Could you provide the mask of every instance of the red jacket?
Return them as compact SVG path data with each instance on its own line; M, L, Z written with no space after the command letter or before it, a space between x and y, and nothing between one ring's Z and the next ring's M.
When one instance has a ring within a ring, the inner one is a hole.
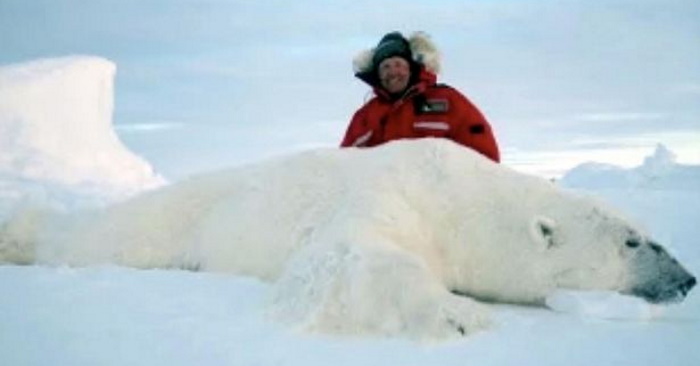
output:
M489 124L481 113L467 98L454 88L441 84L436 84L437 75L421 68L417 82L398 100L392 100L384 90L375 86L374 89L376 96L356 112L352 119L340 147L370 147L382 144L392 140L428 137L444 137L475 150L496 162L500 161L499 149Z

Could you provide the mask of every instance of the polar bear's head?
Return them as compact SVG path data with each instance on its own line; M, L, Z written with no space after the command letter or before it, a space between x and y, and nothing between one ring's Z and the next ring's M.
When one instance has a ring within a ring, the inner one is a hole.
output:
M430 176L430 192L424 196L434 198L437 191L442 198L431 212L430 218L438 228L441 260L433 267L451 291L487 301L537 304L558 289L615 291L640 297L652 303L680 301L695 285L696 279L664 249L621 215L595 198L568 191L540 178L519 173L494 163L474 152L456 145L436 142L429 161L437 161L438 174L421 172L422 176ZM430 166L430 162L420 162L421 166Z
M588 212L559 220L546 217L539 217L534 220L531 233L539 245L543 246L543 259L551 270L548 274L551 285L556 288L613 290L642 298L651 303L667 303L681 301L696 283L696 279L674 258L661 246L620 217L594 205Z

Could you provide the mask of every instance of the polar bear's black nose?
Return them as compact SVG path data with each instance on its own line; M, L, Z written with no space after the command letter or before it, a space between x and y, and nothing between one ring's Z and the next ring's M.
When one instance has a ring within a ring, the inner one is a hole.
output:
M695 277L692 277L680 286L680 290L683 294L684 296L695 286L697 282Z

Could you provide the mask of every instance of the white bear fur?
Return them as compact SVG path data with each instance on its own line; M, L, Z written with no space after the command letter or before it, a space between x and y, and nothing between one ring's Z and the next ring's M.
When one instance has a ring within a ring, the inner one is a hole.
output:
M560 190L546 180L518 173L449 141L426 139L392 142L374 149L325 149L310 151L258 164L197 177L101 211L58 216L19 215L0 231L0 261L80 265L112 263L141 268L179 268L250 275L274 283L269 313L277 319L305 329L346 333L398 334L418 338L443 338L472 332L489 325L487 308L475 300L538 304L556 288L624 291L635 278L624 243L628 236L645 237L637 229L595 202Z

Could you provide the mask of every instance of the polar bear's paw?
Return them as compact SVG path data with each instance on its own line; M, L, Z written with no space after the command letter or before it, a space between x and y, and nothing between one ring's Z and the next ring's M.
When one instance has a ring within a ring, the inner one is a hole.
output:
M471 299L450 294L439 308L437 321L436 338L453 338L470 335L476 332L487 328L491 326L492 322L489 311L487 307Z
M7 221L0 223L0 264L10 263L13 264L30 264L34 262L35 258L35 239L38 223L41 215L39 211L33 210L27 210L17 213Z

